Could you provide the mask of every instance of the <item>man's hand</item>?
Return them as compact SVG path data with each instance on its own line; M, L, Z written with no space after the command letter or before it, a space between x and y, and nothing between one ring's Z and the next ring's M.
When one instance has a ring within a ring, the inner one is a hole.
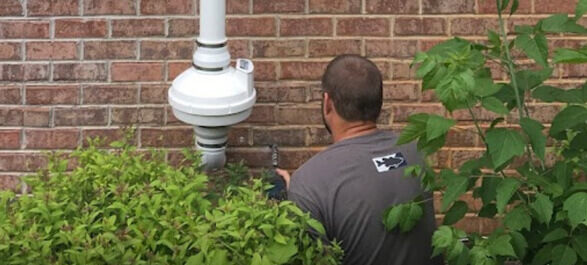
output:
M288 171L277 168L276 169L276 173L283 177L284 180L286 185L286 189L289 189L290 179L291 179L290 175Z

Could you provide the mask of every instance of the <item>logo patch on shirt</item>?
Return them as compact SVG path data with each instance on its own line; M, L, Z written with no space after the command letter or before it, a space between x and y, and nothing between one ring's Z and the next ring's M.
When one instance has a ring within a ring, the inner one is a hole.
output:
M374 158L372 159L379 173L385 172L407 165L407 161L401 153L396 153L385 156Z

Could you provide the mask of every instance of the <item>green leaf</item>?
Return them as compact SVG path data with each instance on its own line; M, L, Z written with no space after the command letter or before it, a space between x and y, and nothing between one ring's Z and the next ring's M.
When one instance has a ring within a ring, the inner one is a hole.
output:
M476 79L476 86L473 92L475 95L482 98L494 95L502 89L503 84L495 84L491 78L482 78L480 79Z
M430 115L422 113L420 114L411 115L408 119L409 123L402 131L398 140L396 144L401 145L408 143L420 137L425 134L426 130L427 122Z
M581 234L573 236L572 246L583 261L587 262L587 232L583 231Z
M434 233L432 239L432 245L436 248L441 248L439 249L447 248L452 244L454 240L452 227L451 228L447 226L440 226Z
M456 200L462 195L466 193L469 181L469 178L463 176L457 175L453 172L449 170L444 170L441 174L442 179L443 183L446 183L446 190L443 199L441 210L444 211Z
M389 232L399 226L401 232L404 233L410 231L418 222L422 218L423 214L423 208L419 203L411 202L409 203L399 204L392 207L388 211L384 217L384 225Z
M511 242L516 254L516 257L520 260L524 260L525 257L527 252L528 246L527 240L526 239L521 233L514 231L510 231L509 233L512 238Z
M445 67L441 65L438 65L438 66L428 73L422 80L422 89L424 90L435 89L442 80L448 76L448 68Z
M489 244L488 249L493 255L498 256L505 256L516 257L516 255L513 247L511 243L511 236L507 235L501 235L492 242Z
M539 193L536 196L536 200L531 204L531 208L534 212L535 213L534 217L541 223L546 223L546 224L550 223L551 219L552 219L553 211L554 208L553 203L549 198L549 197L543 194Z
M470 256L471 264L480 265L497 265L496 261L491 258L491 252L487 249L481 246L474 246L470 251Z
M469 96L469 91L473 91L475 87L474 73L469 69L466 70L454 75L452 78L448 78L439 83L439 84L435 90L436 95L438 98L444 105L451 112L459 107L465 103Z
M581 104L587 102L587 85L580 88L567 90L562 89L550 86L541 86L533 90L532 96L544 102L553 102L576 103Z
M481 198L484 205L488 204L495 200L497 192L497 188L499 184L500 184L502 179L498 177L492 176L484 176L483 178L481 187L477 189L477 192L480 198Z
M205 253L201 252L199 254L193 255L186 261L186 265L196 265L203 264L204 262L204 254Z
M550 136L551 136L557 139L561 139L560 134L566 130L574 127L579 124L585 124L587 117L587 108L577 105L573 105L566 108L557 114L553 120L551 128L549 132Z
M520 156L524 154L525 142L523 138L517 131L501 128L497 128L492 130L487 133L486 138L488 149L490 154L495 168L498 168L515 156Z
M443 117L436 115L430 115L427 121L426 128L426 136L428 141L435 139L447 133L450 129L450 128L456 124L456 121L452 119L447 119Z
M551 16L540 21L537 25L542 31L550 33L586 33L587 31L583 26L577 24L575 20L568 17L568 14L556 14Z
M287 264L294 255L298 253L298 249L296 245L294 240L290 240L288 244L273 244L269 246L268 251L268 258L277 264Z
M281 233L277 232L276 232L273 238L275 241L275 242L285 245L287 243L286 239Z
M566 245L563 244L555 246L552 250L552 255L553 265L575 265L577 261L577 256L575 251L570 247Z
M558 228L554 230L545 235L542 241L542 243L547 243L552 242L566 238L570 237L569 236L568 231L562 228Z
M391 231L399 225L400 219L404 208L402 203L398 205L393 206L389 209L388 209L384 215L384 222L383 222L385 226L387 231Z
M317 232L320 234L318 235L326 235L326 231L323 225L318 221L314 219L311 219L307 221L308 225Z
M521 184L517 179L511 178L504 178L499 184L497 188L496 199L496 203L497 209L500 214L504 212L506 206L512 197L521 185Z
M524 229L529 230L530 230L532 221L530 216L528 212L521 207L517 207L505 215L504 222L505 226L512 230L516 231L520 231Z
M552 261L552 253L551 255L552 250L552 246L550 245L546 245L543 247L535 254L531 264L534 265L544 265L551 261Z
M559 48L554 51L556 52L555 53L553 59L554 63L587 63L587 54L585 51L581 50L570 49L564 48Z
M544 44L542 38L533 38L528 34L521 34L516 37L514 42L516 47L521 50L525 52L528 57L534 60L541 65L546 68L548 67L547 56L544 55L543 51L544 47L543 46Z
M537 157L544 161L545 159L546 140L547 140L546 136L542 132L544 126L539 122L530 118L525 117L520 120L520 124L524 131L530 138L530 142L533 149Z
M497 213L497 209L495 204L494 203L490 203L483 206L480 210L478 214L479 217L488 218L494 218Z
M227 254L228 254L226 250L215 250L213 255L210 259L209 265L223 265L231 263L228 260Z
M577 5L575 11L575 20L578 21L587 11L587 0L580 0Z
M510 12L510 16L512 15L518 10L519 6L519 0L513 0L512 6Z
M568 216L570 224L574 228L587 220L587 193L583 192L577 192L563 202L563 209L568 212Z
M416 77L420 79L421 79L424 77L436 67L437 63L436 61L431 58L429 58L422 63L416 72Z
M515 73L518 83L518 88L525 91L529 91L538 86L541 85L553 75L554 69L552 68L547 68L540 70L536 71L532 70L520 70ZM513 87L512 90L513 92ZM515 93L514 96L515 98Z
M505 107L503 102L502 102L498 99L494 97L487 97L489 98L484 98L482 101L482 107L486 109L487 110L494 112L498 114L506 115L510 113L510 111Z
M446 213L444 218L443 225L452 225L456 223L464 217L467 212L468 212L469 208L466 202L462 201L456 201L452 206L447 213Z

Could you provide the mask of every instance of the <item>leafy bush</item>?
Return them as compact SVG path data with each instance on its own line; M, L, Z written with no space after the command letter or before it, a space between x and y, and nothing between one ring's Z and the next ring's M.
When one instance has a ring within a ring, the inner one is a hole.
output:
M46 169L25 180L32 189L31 195L18 197L10 191L0 191L0 263L5 264L337 264L341 251L337 244L325 245L320 241L313 240L308 229L323 232L322 226L290 202L268 201L263 192L263 184L257 180L246 186L231 187L217 200L209 199L216 196L208 191L208 177L198 170L200 163L199 157L187 151L183 152L192 165L175 169L165 161L165 152L153 151L146 154L123 142L114 143L115 151L111 152L97 149L95 140L89 148L76 150L69 157L79 165L71 172L66 172L68 161L52 157ZM241 174L245 171L233 169L233 173Z
M502 15L506 10L515 14L519 1L497 0L500 32L489 31L487 44L474 43L458 38L441 43L427 52L418 54L413 63L418 64L417 77L423 79L423 90L433 90L446 109L451 112L461 109L469 112L486 149L480 158L467 160L458 170L445 169L438 173L426 166L409 167L405 174L420 177L425 190L442 192L441 212L445 214L444 223L433 235L434 255L444 254L450 264L502 264L508 260L515 260L534 265L552 264L556 265L587 264L587 184L585 180L587 165L587 84L575 89L564 89L544 84L553 74L557 63L587 63L587 46L580 49L556 49L553 60L549 60L548 36L556 34L586 34L587 29L577 23L587 10L587 0L579 1L574 18L562 13L542 19L535 25L515 26L515 39L509 38ZM428 156L444 146L447 133L457 124L456 120L429 114L417 114L409 117L409 123L400 135L399 144L417 141L418 148ZM384 217L384 223L390 231L398 227L403 231L411 229L419 216L421 205L417 200L392 207ZM498 218L502 226L487 237L476 234L469 235L453 226L471 211L481 218ZM531 117L528 105L533 100L566 104L565 108L558 112L549 128L545 128L539 121ZM499 116L490 124L480 124L473 109L476 105ZM488 63L497 63L508 76L508 81L494 82ZM459 198L470 191L483 207L477 209ZM537 65L523 67L521 54L532 60ZM471 239L470 249L460 240L464 236ZM554 142L554 146L548 147L547 142Z

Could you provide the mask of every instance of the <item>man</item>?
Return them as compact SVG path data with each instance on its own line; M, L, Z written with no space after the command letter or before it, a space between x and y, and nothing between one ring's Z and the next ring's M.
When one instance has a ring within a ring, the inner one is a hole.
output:
M342 241L341 245L345 253L344 264L373 265L385 264L396 265L404 264L415 265L442 264L440 260L431 260L431 238L435 228L434 210L432 203L428 201L425 208L425 215L412 231L403 234L398 231L387 232L383 226L382 219L384 211L391 206L409 201L422 193L418 179L403 178L403 171L407 165L422 164L423 160L413 145L395 146L398 136L390 132L377 129L376 122L382 107L382 76L376 65L361 56L353 55L343 55L334 59L328 66L322 80L323 93L322 113L325 126L332 135L334 144L308 161L294 173L291 179L287 171L277 170L284 177L288 190L288 198L324 225L328 239Z

